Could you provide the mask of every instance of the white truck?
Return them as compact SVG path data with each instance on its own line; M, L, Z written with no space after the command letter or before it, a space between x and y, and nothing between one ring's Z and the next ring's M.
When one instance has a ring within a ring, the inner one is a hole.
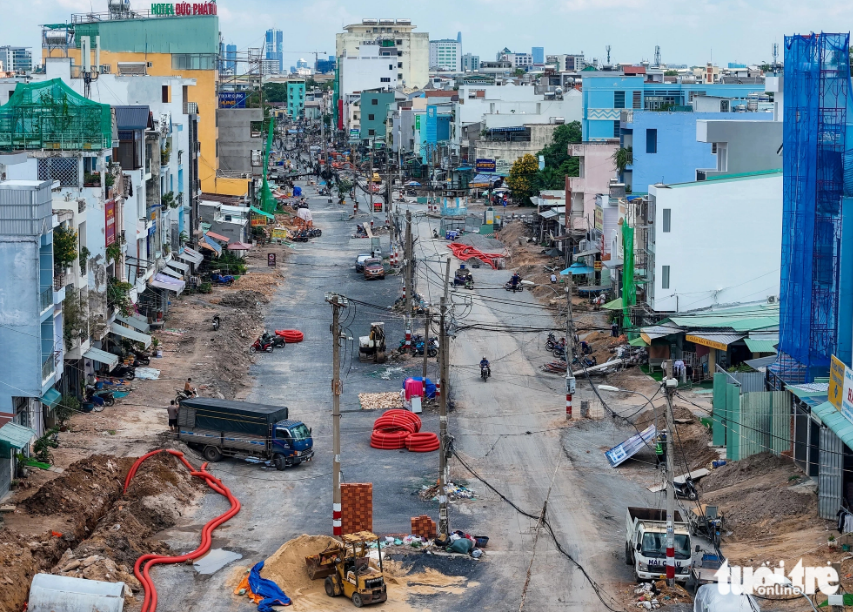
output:
M650 508L627 507L625 547L626 564L634 567L635 576L638 581L666 579L666 510ZM689 523L684 520L679 512L675 511L674 515L675 557L675 580L684 583L690 577L692 569L692 556Z

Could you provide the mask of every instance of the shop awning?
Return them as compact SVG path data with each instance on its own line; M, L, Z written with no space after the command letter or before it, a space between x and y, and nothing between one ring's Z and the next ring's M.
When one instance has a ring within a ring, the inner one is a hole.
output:
M0 427L0 457L7 458L12 458L15 454L12 449L20 450L27 446L30 442L36 438L36 432L29 428L10 422Z
M649 345L655 339L667 336L673 334L680 333L684 331L682 328L676 326L660 325L653 326L642 328L641 332L641 336Z
M849 449L853 450L853 424L839 411L828 401L812 408L812 413L817 415L823 423L841 439ZM1 434L3 429L0 429Z
M115 322L110 325L110 332L130 340L142 343L147 348L149 348L151 344L151 336L137 331L116 323Z
M167 266L160 270L161 274L162 273L177 279L182 279L183 274L179 271Z
M230 239L219 234L209 231L205 234L205 237L208 237L222 242L227 243L231 240Z
M573 264L573 265L565 269L560 272L561 275L585 275L590 274L594 272L594 268L579 264Z
M158 273L149 281L149 285L158 288L172 291L179 295L184 289L186 284L185 281L180 280Z
M563 214L565 209L553 208L548 210L538 213L541 218L546 219L550 219L556 217L561 214Z
M271 220L275 221L275 216L271 214L261 210L253 206L249 209L251 213L266 217L270 219Z
M694 343L716 349L727 350L728 346L744 338L746 334L719 332L694 332L686 334L685 339Z
M200 246L207 248L217 253L217 255L221 254L223 248L219 244L209 237L209 233L203 236L204 242Z
M579 258L591 255L598 254L601 250L597 248L592 248L594 249L590 249L573 254L573 257L575 261Z
M84 353L83 357L107 366L110 371L117 365L119 360L118 356L96 348L90 348Z
M602 264L605 268L612 269L620 267L623 265L623 260L616 258L610 258L612 259L602 261Z
M168 260L167 265L177 270L179 270L185 273L189 271L189 265L185 263L173 259L169 261Z
M637 347L644 347L649 346L649 342L648 344L642 337L637 337L637 338L630 340L629 341L629 345Z
M180 258L190 262L197 265L203 262L203 255L192 249L193 248L185 247L183 251L177 255Z
M41 398L41 403L49 409L53 409L59 402L61 398L61 393L54 388L50 388Z
M150 332L150 326L145 318L134 316L127 317L117 314L115 319L126 324L136 329L141 332L146 333Z
M744 339L744 341L751 352L756 353L776 353L777 351L774 345L778 344L779 340L757 339L748 337Z
M777 359L777 355L770 355L772 356L762 357L755 359L749 360L745 360L744 363L755 370L760 371L765 371L767 367L774 363Z
M608 310L623 310L623 305L622 298L620 297L606 303L602 307Z
M238 242L228 244L226 248L229 250L249 250L252 248L250 244Z

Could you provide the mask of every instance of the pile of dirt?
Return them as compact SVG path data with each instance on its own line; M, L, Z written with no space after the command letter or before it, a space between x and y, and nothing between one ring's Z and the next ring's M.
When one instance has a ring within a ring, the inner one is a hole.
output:
M336 541L333 537L303 535L287 542L265 562L261 575L265 578L275 581L292 600L294 611L340 612L352 610L352 603L344 598L329 598L324 591L323 580L309 580L304 557L321 552ZM413 566L400 560L394 561L383 555L383 568L388 594L388 601L378 607L384 612L409 612L420 608L407 603L410 597L419 595L460 594L468 587L477 585L464 576L448 575L434 568L423 568L413 571ZM374 560L370 565L377 566Z
M263 294L267 298L271 298L275 293L283 278L283 274L278 270L274 270L268 274L251 273L240 276L233 285L233 288L243 291L251 291Z
M226 294L219 299L218 304L226 307L245 309L255 309L259 308L261 304L265 304L269 302L269 298L265 294L255 290L248 289Z
M794 486L802 481L803 475L790 459L776 456L768 452L752 456L741 461L730 463L714 471L699 483L702 502L720 506L725 516L725 527L735 541L782 534L801 528L804 519L813 518L817 515L817 496L812 489Z

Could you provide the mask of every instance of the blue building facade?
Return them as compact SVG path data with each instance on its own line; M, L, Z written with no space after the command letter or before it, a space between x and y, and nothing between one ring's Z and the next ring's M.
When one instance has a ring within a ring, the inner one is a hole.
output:
M531 53L532 59L533 64L544 64L545 58L545 54L544 47L532 47Z
M234 44L229 44L225 46L225 57L224 68L232 72L232 73L236 72L237 46Z
M325 60L317 59L315 62L315 72L322 74L332 73L335 72L336 66L336 61L335 57L330 57Z
M287 83L287 109L288 115L292 118L297 118L302 116L304 111L305 97L305 80L289 80Z
M632 148L633 163L627 167L620 178L635 194L648 192L648 186L661 182L669 184L697 181L697 169L717 169L717 156L712 150L712 143L697 142L697 120L758 121L769 121L773 119L772 113L759 112L727 113L715 113L680 111L640 111L625 112L625 121L620 121L620 146Z
M283 72L284 68L283 59L283 32L280 30L270 29L266 31L265 38L265 59L270 60L278 60L279 72Z
M749 93L764 93L764 84L693 84L646 82L645 76L625 76L619 73L584 73L582 99L583 106L582 127L583 141L599 141L621 137L621 112L626 109L641 110L656 110L690 105L695 96L713 96L735 100L742 100L745 106Z

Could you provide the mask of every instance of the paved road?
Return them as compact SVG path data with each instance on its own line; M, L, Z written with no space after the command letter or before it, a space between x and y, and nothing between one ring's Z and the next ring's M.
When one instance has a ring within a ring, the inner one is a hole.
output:
M420 501L415 492L437 477L438 455L371 450L368 436L376 415L358 410L358 392L399 390L402 372L385 381L377 375L384 367L356 361L357 337L367 333L371 321L385 321L390 345L404 336L402 318L384 310L400 295L401 278L366 282L352 270L355 257L367 243L351 239L355 222L341 219L341 206L311 196L315 224L323 229L322 239L298 246L284 269L286 280L265 315L267 329L298 328L305 332L305 342L259 358L251 373L257 380L248 400L286 404L292 415L313 427L316 455L311 464L279 472L229 460L212 468L242 501L243 511L218 532L213 545L242 553L248 565L270 556L284 541L303 533L331 533L331 365L330 308L323 299L330 289L378 308L353 304L346 312L345 327L352 339L344 352L344 392L342 428L342 461L344 481L374 483L374 530L378 533L408 533L410 516L428 513L437 518L437 505ZM454 320L460 330L452 344L452 386L456 409L449 424L461 457L523 510L537 515L550 489L549 518L566 550L612 593L614 580L630 579L622 559L624 506L651 503L653 496L608 467L601 452L634 432L609 420L565 427L562 379L542 376L536 367L545 360L540 334L501 333L475 328L479 325L551 326L551 317L526 294L509 294L502 287L509 273L481 268L474 272L478 290L453 292ZM467 609L516 610L534 548L535 522L518 514L453 461L452 477L470 482L478 499L453 504L451 527L491 536L488 559L472 574L480 585L456 596L419 597L416 604L434 611ZM603 609L590 585L543 534L538 540L528 596L528 610ZM247 604L232 597L224 587L230 573L227 568L204 578L183 566L154 570L163 610L249 610ZM432 241L431 221L419 214L416 221L419 294L438 305L443 268L438 258L448 253L443 241ZM190 523L167 533L170 544L179 551L194 548L201 524L227 509L223 499L209 494ZM483 384L476 365L484 354L492 361L493 378ZM437 414L428 410L423 416L425 430L438 432Z

